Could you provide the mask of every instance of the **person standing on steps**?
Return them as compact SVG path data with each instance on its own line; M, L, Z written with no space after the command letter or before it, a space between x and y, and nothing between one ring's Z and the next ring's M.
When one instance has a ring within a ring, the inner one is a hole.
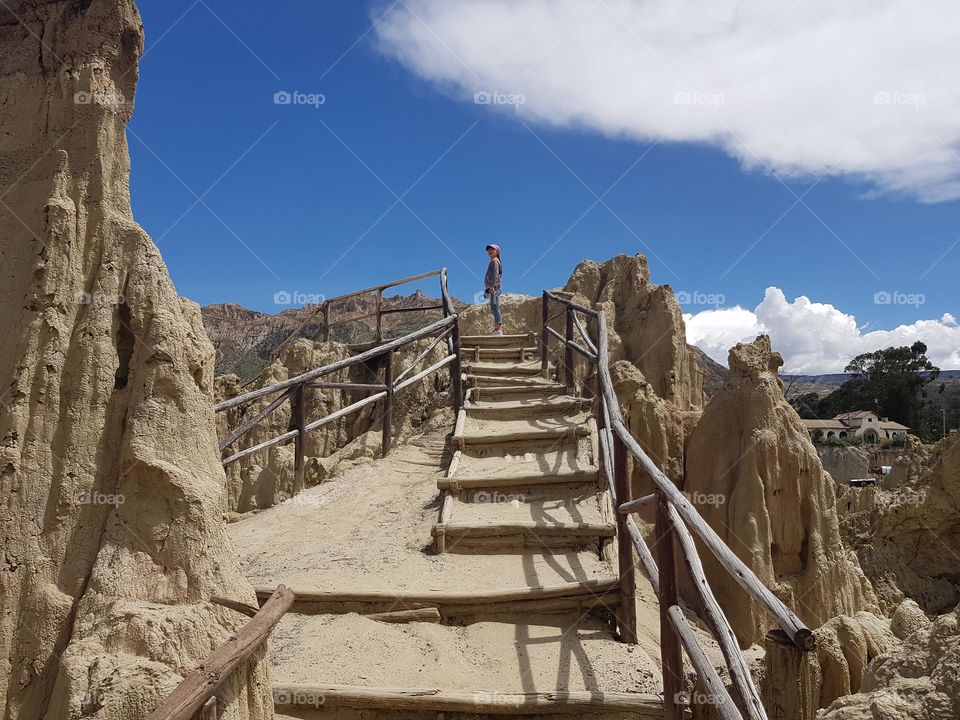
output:
M503 271L500 246L493 244L488 244L485 248L490 259L485 276L485 287L484 296L488 298L495 325L491 335L502 335L502 316L500 307L501 285L501 279Z

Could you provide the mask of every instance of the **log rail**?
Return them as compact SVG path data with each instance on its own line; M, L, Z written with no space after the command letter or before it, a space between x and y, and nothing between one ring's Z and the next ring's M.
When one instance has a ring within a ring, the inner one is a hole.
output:
M352 356L314 369L291 378L229 398L214 406L217 414L234 408L246 407L263 398L275 396L268 404L228 433L220 442L223 467L279 444L295 443L295 469L294 494L304 489L304 447L306 434L376 403L381 405L382 427L381 449L384 456L390 452L392 410L395 394L445 367L450 368L452 397L455 413L462 405L462 387L460 361L459 321L447 288L447 272L443 269L375 287L382 294L384 288L436 275L440 278L442 304L429 307L442 309L444 317L421 328ZM348 391L363 391L369 394L319 419L308 421L305 412L305 389L338 389ZM253 446L228 453L228 449L286 403L290 403L291 419L288 430ZM324 382L322 378L347 368L373 361L383 365L383 382L364 383ZM393 372L395 352L414 342L431 338L430 342L407 367L398 373ZM440 343L445 343L446 353L442 358L418 372L414 372ZM330 300L341 299L371 291L368 289Z
M281 584L271 595L259 610L254 612L250 620L238 633L216 649L200 666L187 675L184 679L159 707L149 714L145 720L216 720L218 713L216 693L229 674L246 661L266 640L270 633L294 602L294 592ZM252 609L240 602L211 597L211 601L249 615Z
M601 465L607 477L617 524L621 606L616 616L621 639L627 642L636 642L636 618L629 598L634 598L634 551L660 602L664 705L664 719L681 719L685 704L681 696L683 672L681 648L685 650L718 715L725 720L767 720L767 715L731 627L708 582L692 535L696 535L744 590L773 618L786 639L799 651L811 651L816 643L812 631L778 598L755 575L704 520L676 484L667 477L647 455L625 425L609 372L608 336L605 313L578 304L552 291L542 292L542 364L546 369L551 338L563 348L563 379L570 392L574 391L574 361L579 356L596 365L596 397ZM676 555L684 565L703 608L707 623L722 652L730 675L734 698L730 695L703 650L678 602ZM656 560L631 514L649 506L656 506ZM631 498L627 467L628 459L654 482L656 493L635 500ZM565 334L548 324L565 315ZM592 339L581 316L596 329ZM550 314L552 305L560 305L561 311L555 315Z
M269 360L272 364L287 345L300 336L304 329L316 321L319 315L322 319L322 325L319 331L309 336L313 340L329 341L331 328L367 320L374 320L375 334L374 345L383 342L383 316L400 313L419 312L434 310L442 310L445 316L454 313L446 289L446 268L442 268L329 298L313 306L299 325L280 343L270 353ZM439 276L442 290L442 303L413 307L384 308L384 291L398 286L423 280ZM346 300L365 296L375 295L374 303L375 311L335 319L331 319L332 308Z

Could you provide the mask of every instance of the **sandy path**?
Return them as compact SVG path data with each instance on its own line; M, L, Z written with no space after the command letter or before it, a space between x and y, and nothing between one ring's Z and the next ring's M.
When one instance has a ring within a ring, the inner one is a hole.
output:
M444 464L442 435L431 435L397 446L386 460L361 463L319 487L311 488L285 503L246 518L228 527L240 554L243 570L255 585L270 585L282 582L294 587L329 589L501 589L610 577L614 571L593 552L574 552L545 555L491 554L468 556L452 553L433 555L431 531L439 512L436 479L442 476Z
M595 551L552 554L432 554L430 532L439 512L437 483L445 464L443 435L431 435L398 446L387 460L361 463L320 487L309 489L295 499L229 526L245 571L255 584L287 583L292 587L329 589L499 589L610 577L614 571ZM462 627L423 623L398 625L375 622L357 615L288 615L273 634L270 641L271 674L276 682L361 684L507 692L589 689L656 692L660 687L657 609L648 583L639 582L641 645L632 647L617 642L609 625L597 617L560 616L524 617L521 622L479 622Z

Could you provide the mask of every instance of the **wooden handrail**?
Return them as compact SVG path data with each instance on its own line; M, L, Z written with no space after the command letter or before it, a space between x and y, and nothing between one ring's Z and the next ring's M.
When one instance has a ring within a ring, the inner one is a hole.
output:
M377 336L377 342L381 339L382 326L381 319L383 314L395 312L437 309L443 308L445 316L452 314L452 305L446 301L441 305L418 308L406 308L398 310L382 310L382 291L401 285L435 276L441 277L441 291L444 292L446 267L427 272L329 298L315 305L312 310L292 332L271 351L269 358L272 363L282 350L308 325L322 312L323 316L323 329L313 337L323 334L324 340L328 340L330 328L374 317L377 317L377 325L380 330ZM374 292L378 293L377 300L377 312L330 321L330 306L334 303Z
M221 452L260 423L288 399L291 403L291 419L289 428L286 432L222 459L222 464L226 466L276 445L293 441L295 445L295 492L302 490L304 485L305 459L304 453L306 433L326 425L375 402L383 400L382 451L383 456L389 453L393 398L394 394L446 366L450 366L453 405L456 412L462 405L462 385L460 359L459 318L454 312L447 285L447 270L441 269L373 288L381 299L383 288L436 275L440 276L442 303L427 309L442 309L445 317L426 326L357 354L273 384L235 396L215 405L215 412L221 412L250 403L275 393L282 393L253 417L228 434L220 443ZM319 419L308 423L305 417L304 391L308 388L375 391L369 395ZM321 382L319 378L380 357L384 357L384 379L381 383ZM394 377L392 360L396 350L416 341L433 335L437 336L404 370ZM444 358L410 377L406 377L445 339L448 352ZM383 309L378 301L378 341L382 330L379 321ZM331 299L337 300L368 292L364 290Z
M358 354L301 374L292 378L227 399L214 406L214 411L219 413L232 407L244 404L268 395L343 369L355 365L360 364L448 327L457 322L457 316L453 315L441 319L401 337Z
M718 560L748 593L767 610L798 648L808 651L814 647L815 639L811 631L785 604L763 585L753 572L739 559L705 521L679 489L653 462L632 435L624 423L609 371L608 335L605 315L600 311L585 307L549 291L544 291L545 297L597 319L598 327L597 350L599 383L603 401L610 418L610 428L625 445L635 460L679 513L686 525L701 538ZM616 501L615 506L619 508L620 503Z
M232 671L243 662L265 641L272 630L294 602L294 592L281 584L258 612L237 634L219 647L196 669L186 676L183 680L161 705L147 716L146 720L191 720L210 699Z
M740 706L744 709L749 720L761 720L765 715L758 691L754 684L748 665L740 649L733 630L710 586L695 546L693 538L681 520L674 506L665 503L668 518L677 541L681 555L700 600L709 626L720 647L730 673L733 686L740 700Z
M568 388L573 384L573 356L575 352L596 363L601 426L599 430L601 458L608 477L623 477L627 452L656 486L655 494L632 501L622 481L611 483L610 492L616 513L619 547L635 549L661 603L661 636L666 639L676 632L707 689L715 699L721 718L736 720L742 717L704 653L677 603L673 551L674 538L706 612L708 623L723 652L736 691L748 720L766 720L765 712L731 627L709 586L690 531L695 532L723 566L754 600L761 604L798 649L809 651L815 646L815 636L799 617L768 589L706 522L679 489L648 456L627 427L622 416L609 371L609 346L606 315L547 290L543 291L541 339L543 358L547 357L549 341L552 336L565 347L564 372ZM658 548L669 567L659 568L630 514L658 500ZM674 717L681 703L666 696L677 686L676 674L683 672L672 640L663 651L665 718ZM564 305L567 318L566 334L562 334L548 325L552 320L548 309L551 301ZM591 341L577 313L594 318L598 324L596 342ZM620 557L621 574L633 567L632 554L629 562ZM586 347L574 341L574 327L580 333ZM627 627L620 635L629 637L635 630ZM629 622L629 615L623 615L617 622ZM621 595L629 595L629 589L621 588Z

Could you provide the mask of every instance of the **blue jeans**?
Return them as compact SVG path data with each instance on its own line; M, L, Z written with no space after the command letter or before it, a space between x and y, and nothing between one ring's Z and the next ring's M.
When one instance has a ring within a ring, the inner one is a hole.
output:
M492 312L495 324L500 325L502 322L502 316L500 308L500 300L501 290L495 290L488 295L491 311Z

